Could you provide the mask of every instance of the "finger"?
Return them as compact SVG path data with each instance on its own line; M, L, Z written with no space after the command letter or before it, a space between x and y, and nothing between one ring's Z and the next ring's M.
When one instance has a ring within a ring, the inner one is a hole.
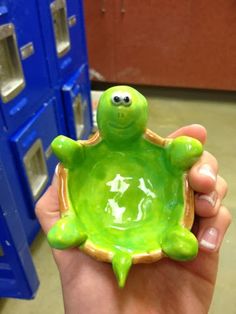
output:
M47 190L44 194L38 201L36 204L35 211L36 215L43 230L46 234L49 230L56 222L60 217L59 205L58 198L57 189L55 185L55 181Z
M202 250L210 252L214 252L219 250L225 234L232 220L231 215L227 208L223 206L221 206L217 214L217 215L214 216L210 218L203 218L199 220L199 227L197 236L199 243L199 248Z
M206 151L204 151L204 152L200 158L193 166L190 170L189 173L188 177L190 185L195 192L207 194L215 190L218 168L218 163L216 159L213 155Z
M189 136L193 138L197 139L203 144L205 143L207 135L207 131L206 130L202 125L197 124L193 124L191 125L185 126L177 130L169 135L168 137L175 138L182 135Z
M195 211L198 216L205 217L210 217L216 215L221 205L222 201L226 195L227 193L228 187L226 182L221 176L217 176L217 181L216 183L215 190L207 194L201 193L196 193L195 196Z

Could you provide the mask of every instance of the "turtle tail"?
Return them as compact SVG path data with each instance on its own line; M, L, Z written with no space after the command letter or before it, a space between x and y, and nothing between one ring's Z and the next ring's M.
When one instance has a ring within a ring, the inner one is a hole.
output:
M130 269L132 265L132 258L130 254L125 252L119 252L115 254L112 259L112 264L113 270L116 276L118 283L119 287L122 288L125 286L125 283Z

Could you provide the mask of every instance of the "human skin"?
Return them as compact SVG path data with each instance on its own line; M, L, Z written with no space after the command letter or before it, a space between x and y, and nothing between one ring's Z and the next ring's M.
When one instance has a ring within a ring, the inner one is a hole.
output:
M196 217L193 230L199 242L199 253L196 259L190 262L178 262L165 258L156 263L134 265L131 270L125 287L121 290L117 285L111 266L106 263L98 262L80 251L76 248L63 251L53 249L52 252L60 274L65 310L65 314L91 314L96 313L107 314L130 313L134 314L151 313L165 314L178 313L184 314L188 313L197 314L208 313L214 290L218 264L220 247L225 233L231 221L231 216L228 210L222 203L227 191L227 183L218 173L218 162L209 152L204 152L201 158L189 171L189 182L195 193L195 211ZM55 177L51 185L36 205L36 214L46 235L50 229L60 217L57 192L57 178ZM183 135L195 138L204 143L206 139L206 131L201 125L191 125L182 128L168 136L172 138Z

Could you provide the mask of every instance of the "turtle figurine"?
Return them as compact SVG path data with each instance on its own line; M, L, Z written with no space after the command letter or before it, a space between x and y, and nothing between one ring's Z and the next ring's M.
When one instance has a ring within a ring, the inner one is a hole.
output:
M148 106L146 98L136 90L128 86L115 86L106 90L99 99L97 114L98 131L88 140L75 141L65 136L57 136L52 143L52 150L61 162L56 169L59 181L59 200L61 217L50 230L47 236L49 243L53 248L62 249L77 247L98 260L111 263L120 287L124 287L128 273L133 263L147 263L157 261L163 257L167 257L177 261L187 261L193 259L198 253L198 241L190 230L192 226L194 217L193 192L188 184L187 171L199 158L203 151L202 145L198 140L185 136L181 136L174 139L160 137L146 128L148 115Z

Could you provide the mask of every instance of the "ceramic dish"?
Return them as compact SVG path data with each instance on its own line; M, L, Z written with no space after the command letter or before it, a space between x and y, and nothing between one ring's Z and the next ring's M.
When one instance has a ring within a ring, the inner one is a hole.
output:
M147 129L148 107L145 97L136 90L127 86L115 86L105 91L102 95L99 102L97 119L99 131L90 139L86 141L75 141L63 136L56 137L52 144L53 151L61 162L58 167L57 172L59 180L59 197L61 213L61 218L48 233L48 240L51 246L58 249L77 247L100 261L111 262L120 287L124 286L128 272L133 263L147 263L157 261L163 257L167 257L179 261L184 261L192 259L197 255L198 247L198 242L190 230L192 226L194 217L194 207L193 192L188 184L186 171L195 163L202 153L202 146L200 142L193 138L182 136L175 139L164 139Z

